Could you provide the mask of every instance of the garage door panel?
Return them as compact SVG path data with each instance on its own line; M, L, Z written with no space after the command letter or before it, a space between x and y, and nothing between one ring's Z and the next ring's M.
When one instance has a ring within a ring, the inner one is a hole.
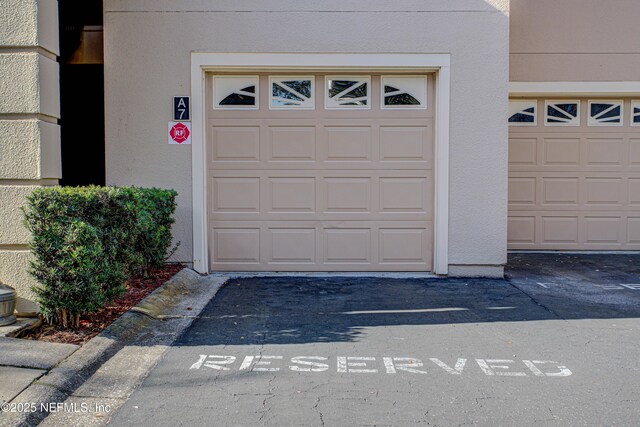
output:
M212 231L213 241L213 248L211 260L214 264L232 264L236 265L245 264L260 264L260 228L248 226L234 228L214 227Z
M578 236L578 216L542 216L542 242L547 243L556 244L560 243L577 246L579 241Z
M537 200L536 193L537 195L537 177L525 176L523 177L510 177L508 181L508 195L509 203L513 205L535 205Z
M640 207L640 177L635 178L629 178L628 183L628 196L629 204L637 209Z
M640 166L640 138L631 138L629 145L629 165Z
M626 116L624 126L614 128L581 126L577 127L546 127L542 122L535 126L510 128L509 155L509 199L508 248L515 249L590 250L640 250L639 232L640 192L640 128L631 128Z
M586 158L587 165L597 165L618 166L622 166L623 162L624 140L623 138L586 138Z
M379 129L380 153L380 161L422 161L431 163L432 159L430 155L432 151L432 139L427 136L430 134L430 129L425 126L420 127L416 126L381 126Z
M370 126L325 126L322 133L324 152L324 162L343 162L348 161L371 162L373 142L372 140L373 132Z
M316 245L316 228L284 228L268 227L266 230L266 237L265 241L267 245L264 256L268 264L307 264L312 265L317 262Z
M380 193L380 212L385 213L421 213L426 214L429 206L429 182L427 178L417 177L402 178L396 177L382 177L379 181Z
M314 219L331 221L343 218L350 220L433 220L433 208L432 204L434 188L432 178L420 175L421 171L357 171L266 170L250 172L259 176L247 177L248 172L240 170L220 170L209 181L209 219L231 220L238 219L255 220L257 216L266 220L279 220L283 219L302 220Z
M231 213L260 213L260 177L213 177L210 182L211 196L211 211L214 213L220 212Z
M324 244L323 264L345 263L352 264L356 263L361 264L372 264L372 240L372 230L369 228L323 228Z
M425 228L412 229L408 228L380 228L378 236L379 240L379 262L382 264L425 264L431 255L430 244L431 237L429 231Z
M584 234L585 244L588 246L595 246L603 244L621 246L622 229L624 225L621 217L594 217L586 216L583 221L584 227Z
M588 177L584 179L585 185L585 204L592 206L599 206L604 205L622 207L625 203L626 199L624 189L624 181L620 178Z
M519 248L533 246L537 242L536 237L536 216L508 216L508 243L511 245L518 245Z
M267 221L210 221L210 239L214 249L219 245L224 246L210 253L210 261L213 268L219 271L312 271L316 270L335 271L424 271L432 268L433 248L432 249L433 225L431 221L353 221Z
M543 138L543 165L548 166L571 166L576 167L580 165L580 138L570 137L554 137L552 138Z
M324 203L324 212L329 213L372 213L372 179L368 177L328 177L323 179Z
M524 213L511 213L508 219L508 244L511 249L578 250L640 250L640 217L610 215L604 212L597 214L585 214L577 212L558 213L556 216L534 215L529 216Z
M623 172L640 172L640 139L634 137L634 133L623 133L612 136L604 134L600 131L594 134L589 132L577 131L573 134L560 135L556 133L547 135L548 129L539 126L523 132L521 128L514 128L510 129L509 148L509 168L511 172L522 171L542 171L557 172L566 171ZM536 161L532 161L534 157L534 149Z
M522 172L511 172L509 179L509 208L511 212L524 211L574 211L579 210L585 212L608 211L616 211L623 212L635 210L640 203L640 174L623 174L611 172L604 173L586 172L579 176L575 173L544 172L540 173Z
M316 126L268 126L268 133L269 148L268 153L268 161L273 162L312 162L316 160Z
M636 217L629 217L627 220L627 237L628 235L627 243L633 244L640 245L640 216Z
M538 138L532 137L509 137L509 163L510 167L526 165L530 166L538 164Z
M209 161L220 162L228 162L245 161L260 162L260 126L244 126L214 126L211 130L211 146L208 151L211 157Z
M579 177L542 177L542 205L554 205L577 206L579 199Z
M267 208L269 212L299 212L312 213L316 211L316 177L271 177L266 177L268 191L266 192L267 202Z

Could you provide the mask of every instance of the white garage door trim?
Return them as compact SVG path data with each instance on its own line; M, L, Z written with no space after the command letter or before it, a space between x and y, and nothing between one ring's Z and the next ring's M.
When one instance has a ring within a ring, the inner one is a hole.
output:
M448 271L449 158L450 59L450 54L335 54L281 53L216 53L192 52L191 59L192 131L193 245L194 269L201 273L209 273L207 237L206 196L205 107L205 73L215 71L234 71L234 72L291 70L296 71L325 71L329 70L350 71L408 71L421 72L430 71L436 73L435 164L434 251L434 273L445 275Z
M640 81L629 81L625 82L510 82L509 87L509 93L510 97L537 97L552 96L560 94L579 96L592 96L625 97L634 96L640 94Z

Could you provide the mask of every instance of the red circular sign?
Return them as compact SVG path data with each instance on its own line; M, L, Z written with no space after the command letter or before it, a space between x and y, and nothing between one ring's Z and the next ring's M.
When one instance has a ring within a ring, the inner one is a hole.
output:
M190 132L187 126L182 123L176 123L170 130L170 136L176 143L180 144L187 140L190 136Z

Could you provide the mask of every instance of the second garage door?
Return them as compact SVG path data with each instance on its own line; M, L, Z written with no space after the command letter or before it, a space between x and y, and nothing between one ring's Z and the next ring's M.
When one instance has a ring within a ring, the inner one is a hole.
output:
M215 74L207 77L208 235L211 270L227 271L431 271L433 252L433 125L432 80L430 76L378 75L374 74L306 75L225 75Z
M508 227L509 249L588 250L640 250L640 102L629 99L550 99L514 100L510 103L511 110L509 148L509 222Z

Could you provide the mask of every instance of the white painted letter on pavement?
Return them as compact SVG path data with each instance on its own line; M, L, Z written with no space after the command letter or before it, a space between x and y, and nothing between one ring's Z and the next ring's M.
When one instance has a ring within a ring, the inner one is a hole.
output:
M290 365L284 364L279 367L277 361L282 361L284 357L276 355L245 355L239 367L232 367L241 356L211 355L199 354L196 362L189 366L188 370L201 370L203 367L219 371L230 371L234 368L238 371L259 372L280 372L288 366L290 371L297 372L329 372L332 358L323 356L295 356L290 359ZM379 373L396 374L402 371L413 374L419 374L423 375L429 373L421 359L410 357L383 357L337 356L336 362L337 373ZM486 376L497 377L526 377L531 375L539 377L568 377L574 373L565 366L556 361L523 359L521 361L532 374L517 370L515 364L520 362L509 359L475 359L479 368ZM455 358L455 365L451 366L436 357L428 359L448 374L460 376L468 371L467 364L468 358ZM378 366L385 368L379 371Z
M523 363L537 376L562 377L570 376L572 373L567 367L563 365L559 365L558 362L551 361L523 360ZM544 373L535 365L550 364L554 365L558 368L559 372Z
M467 359L463 358L458 358L454 368L452 368L445 363L440 360L436 358L431 358L430 360L437 365L443 369L447 372L454 375L461 375L463 371L467 361Z
M414 368L422 367L423 365L422 360L414 358L394 357L383 357L383 360L387 373L392 374L397 372L395 371L404 371L412 373L427 374L427 372Z
M376 373L379 371L376 369L363 369L367 366L366 361L374 361L376 357L338 357L337 372L344 373L348 372L353 373Z
M279 360L283 359L283 356L278 356L259 355L255 356L246 356L243 361L239 369L240 370L247 370L257 372L275 372L280 371L280 368L274 367L262 367L271 365L272 360Z
M295 363L299 365L308 366L310 367L306 367L291 365L290 368L292 371L301 372L321 372L329 370L329 365L324 363L314 362L320 360L325 361L329 359L327 357L313 356L298 356L291 359L291 363Z
M494 375L501 376L514 376L519 377L526 376L526 373L522 372L506 372L504 371L510 369L510 367L504 364L509 364L514 363L514 360L498 359L476 359L477 363L485 374L490 376ZM502 371L495 371L500 370Z
M243 361L239 369L242 370L248 369L251 365L253 363L254 357L252 356L246 356Z
M200 359L189 368L192 369L199 369L203 366L213 369L220 370L230 370L229 368L221 365L229 365L234 363L237 357L233 356L205 355L200 355ZM208 359L215 359L213 360L206 360ZM220 359L222 360L215 360Z

